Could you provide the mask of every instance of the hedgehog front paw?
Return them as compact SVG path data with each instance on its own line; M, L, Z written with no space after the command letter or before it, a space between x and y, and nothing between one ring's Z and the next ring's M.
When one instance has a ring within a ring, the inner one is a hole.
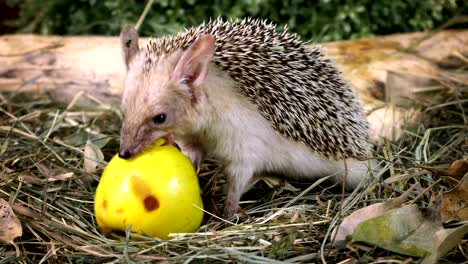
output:
M224 209L223 216L225 219L228 219L235 215L239 210L240 208L239 203L238 201L234 201L231 199L227 199L225 205Z
M241 161L226 165L225 172L227 176L227 193L224 210L224 217L228 218L239 212L240 207L239 202L242 195L248 188L248 186L252 179L253 175L253 170L249 163L250 162Z
M181 150L191 161L197 172L197 174L200 167L203 160L204 152L202 148L195 144L191 143L180 143L179 146Z

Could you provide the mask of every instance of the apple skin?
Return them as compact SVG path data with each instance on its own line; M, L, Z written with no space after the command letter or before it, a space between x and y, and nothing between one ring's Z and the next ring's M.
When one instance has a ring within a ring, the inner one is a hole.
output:
M170 145L162 145L164 141L157 140L143 152L127 160L122 159L115 155L104 170L95 194L94 207L97 224L105 234L115 230L125 231L130 225L133 232L141 232L150 236L168 240L168 233L186 233L193 232L200 226L203 216L203 207L198 180L194 167L188 158L175 147Z

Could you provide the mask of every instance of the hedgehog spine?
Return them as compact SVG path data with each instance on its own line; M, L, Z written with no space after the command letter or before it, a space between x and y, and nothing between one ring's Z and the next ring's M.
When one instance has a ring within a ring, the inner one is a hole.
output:
M291 34L286 31L277 32L275 25L256 19L247 19L230 23L218 19L213 22L192 28L173 37L169 36L151 40L147 46L148 54L146 67L151 67L161 55L173 52L180 48L185 49L198 37L205 34L213 34L216 39L216 50L213 62L239 84L238 88L252 103L256 104L264 117L271 122L275 129L284 135L307 144L315 150L332 158L355 157L363 157L369 145L367 141L368 124L362 109L348 85L331 61L325 59L319 46L311 48L304 45L295 34ZM290 111L277 112L277 108L300 111L292 116ZM339 106L332 102L341 102ZM334 143L338 148L333 148Z

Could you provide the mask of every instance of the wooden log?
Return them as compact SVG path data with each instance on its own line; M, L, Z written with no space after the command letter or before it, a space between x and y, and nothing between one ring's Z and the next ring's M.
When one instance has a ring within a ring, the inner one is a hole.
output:
M46 92L55 100L62 102L70 102L75 95L81 91L106 103L117 105L122 88L121 79L123 72L123 65L121 61L119 42L117 37L70 37L23 35L0 36L0 92L13 91L37 92L42 93ZM89 101L82 97L81 104L89 104Z
M467 75L459 75L446 71L444 67L466 63L468 52L468 30L448 30L435 33L419 33L394 35L322 44L328 55L335 60L368 112L371 125L371 134L375 140L382 136L389 137L392 129L399 126L405 110L391 106L404 104L406 97L411 97L414 91L409 88L434 83L434 76L448 75L460 81L468 82ZM54 101L69 103L79 92L85 92L78 102L83 105L92 104L96 101L117 106L122 89L122 79L124 68L121 57L118 37L82 36L72 37L26 35L0 35L0 92L21 91L25 92L48 93ZM141 38L140 45L144 46L148 38Z

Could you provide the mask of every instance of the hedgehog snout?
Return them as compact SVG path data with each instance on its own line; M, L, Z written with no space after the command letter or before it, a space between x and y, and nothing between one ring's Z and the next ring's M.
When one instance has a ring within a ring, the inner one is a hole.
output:
M132 157L133 155L130 150L126 149L121 149L119 152L118 156L123 159L128 159Z

